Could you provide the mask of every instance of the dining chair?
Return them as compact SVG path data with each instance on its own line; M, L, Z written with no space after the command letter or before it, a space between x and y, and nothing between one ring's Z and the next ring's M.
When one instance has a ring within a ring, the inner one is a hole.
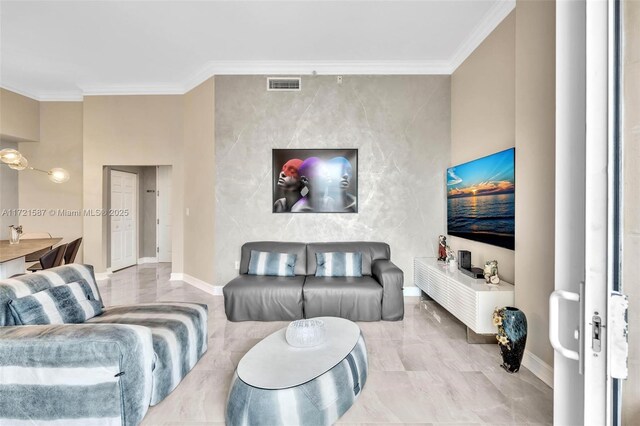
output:
M67 244L61 244L46 253L40 257L39 262L34 264L30 266L27 270L31 272L48 269L58 266L62 265Z
M52 238L51 234L46 232L31 232L29 233L24 233L20 236L20 240L39 239L45 239ZM29 254L25 258L25 262L38 262L40 257L52 249L53 246L50 246Z
M69 264L74 263L77 254L82 241L82 237L81 237L69 243L68 244L64 256L64 263Z

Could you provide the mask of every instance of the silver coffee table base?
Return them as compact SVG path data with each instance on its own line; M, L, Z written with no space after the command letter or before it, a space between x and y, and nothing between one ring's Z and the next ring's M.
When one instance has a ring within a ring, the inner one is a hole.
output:
M322 317L326 324L329 342L319 347L302 349L290 347L278 333L284 333L284 329L271 335L257 345L245 355L249 362L241 361L232 381L226 408L226 425L327 425L335 423L353 404L360 393L366 381L368 368L366 346L360 330L355 323L340 318ZM335 362L331 368L313 377L305 377L301 371L296 380L291 381L290 369L296 369L293 359L298 358L302 364L313 363L314 357L325 358L335 356ZM255 369L262 354L266 355L260 364L263 371L268 371L271 376L268 380ZM332 344L330 333L340 333L340 339ZM279 346L282 352L279 356L275 356L274 348ZM279 371L288 373L279 376ZM277 377L284 377L280 383ZM255 386L254 380L262 386ZM280 384L289 385L283 388ZM341 352L346 346L348 350Z

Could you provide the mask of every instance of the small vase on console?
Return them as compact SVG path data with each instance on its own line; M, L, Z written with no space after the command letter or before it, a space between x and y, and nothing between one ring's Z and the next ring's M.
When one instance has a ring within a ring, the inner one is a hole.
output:
M499 344L503 362L501 366L510 373L514 373L518 372L522 361L526 344L527 334L527 320L525 314L520 310L514 307L504 307L495 310L493 316L493 322L498 328L498 333L496 336Z

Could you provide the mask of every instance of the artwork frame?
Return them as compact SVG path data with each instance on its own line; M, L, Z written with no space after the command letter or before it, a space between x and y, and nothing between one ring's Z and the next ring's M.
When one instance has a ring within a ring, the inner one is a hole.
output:
M516 157L515 148L509 148L447 169L446 175L447 189L447 234L453 236L480 242L512 250L515 250L515 208L516 186L515 175Z
M272 213L358 213L358 148L350 148L279 149L275 147L272 151Z

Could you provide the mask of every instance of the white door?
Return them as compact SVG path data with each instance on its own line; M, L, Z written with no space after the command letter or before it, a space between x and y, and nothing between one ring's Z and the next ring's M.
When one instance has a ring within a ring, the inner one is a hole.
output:
M611 309L620 299L614 292L617 255L614 242L618 231L615 225L617 196L614 128L611 78L616 78L612 65L612 2L579 0L572 2L557 2L556 62L556 200L555 292L550 297L550 340L555 350L554 363L554 425L616 425L619 420L619 396L616 383L620 358L610 350L612 340L624 334L612 319L616 309Z
M110 206L111 214L110 218L111 270L115 271L121 269L137 264L137 246L138 242L137 233L138 225L137 198L137 174L111 170L110 177Z
M172 254L172 241L171 237L172 231L171 225L172 221L171 208L172 184L171 175L171 166L157 166L157 248L158 262L171 262Z

